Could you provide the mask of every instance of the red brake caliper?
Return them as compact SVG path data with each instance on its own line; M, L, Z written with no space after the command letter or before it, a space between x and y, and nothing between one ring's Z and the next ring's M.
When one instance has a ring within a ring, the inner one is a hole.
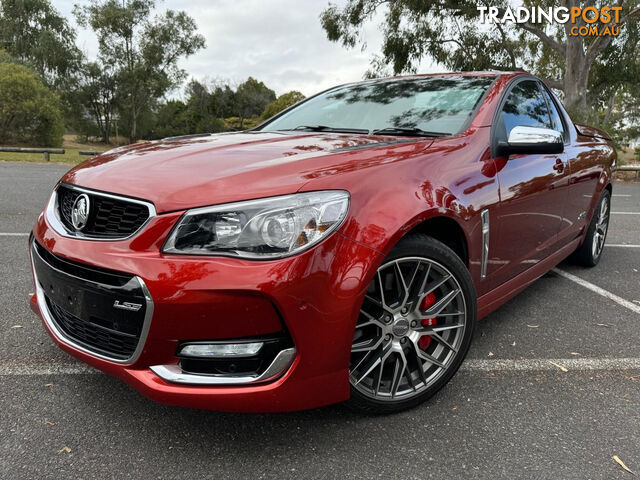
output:
M432 292L423 298L419 308L420 311L424 311L431 306L436 302L436 295ZM418 341L418 345L422 350L426 350L429 346L432 340L430 336L426 335L420 337ZM429 318L421 321L422 326L432 326L436 324L436 318Z

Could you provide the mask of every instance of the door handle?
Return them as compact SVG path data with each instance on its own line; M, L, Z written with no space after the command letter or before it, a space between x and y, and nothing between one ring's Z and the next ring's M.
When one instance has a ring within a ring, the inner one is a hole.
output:
M563 161L559 158L557 158L553 168L556 172L561 173L564 171L565 166Z

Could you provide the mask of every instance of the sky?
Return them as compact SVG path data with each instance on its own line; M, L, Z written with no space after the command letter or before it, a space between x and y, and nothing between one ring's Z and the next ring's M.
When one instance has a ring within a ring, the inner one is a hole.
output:
M262 81L279 95L291 90L298 90L307 96L342 83L360 80L369 67L372 54L379 52L382 36L377 22L370 23L365 30L366 50L362 51L360 47L347 49L338 43L330 42L320 24L319 15L328 4L327 0L167 0L158 2L158 11L171 10L184 10L195 19L201 34L206 38L206 48L179 63L191 77L200 80L224 80L237 84L252 76ZM90 59L97 55L97 39L91 30L79 29L77 44ZM76 26L72 13L73 5L83 0L53 0L54 6ZM421 65L421 73L438 71L428 60ZM345 0L337 0L337 4L343 4ZM180 96L180 92L174 92L172 96Z

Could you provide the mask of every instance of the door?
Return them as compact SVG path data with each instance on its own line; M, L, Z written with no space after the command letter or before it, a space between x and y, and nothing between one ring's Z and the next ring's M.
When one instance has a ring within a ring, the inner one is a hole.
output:
M565 142L563 156L568 173L568 184L566 201L564 205L562 220L558 236L558 248L578 237L586 221L586 211L589 207L590 198L589 189L591 189L591 195L595 189L599 175L596 171L595 180L590 158L584 158L585 148L572 144L567 122L557 101L544 85L542 85L543 94L549 106L552 128L557 131L562 132ZM581 187L586 187L586 191L582 191Z
M597 140L583 137L573 142L566 142L565 147L565 158L570 170L568 196L562 226L559 235L559 241L566 244L580 236L588 226L591 210L595 205L596 200L595 195L602 172L602 155L606 156L609 147ZM570 141L566 124L563 120L562 109L545 89L544 93L548 98L553 121L565 129L565 139Z
M572 174L570 179L569 194L565 221L566 227L561 235L567 243L581 235L591 219L592 210L597 200L596 192L602 172L602 156L607 155L608 147L595 140L572 145L567 149L566 154Z
M500 202L496 211L496 220L492 219L492 230L497 229L498 242L492 244L494 251L489 254L489 261L498 265L496 272L501 281L506 281L534 265L555 251L568 193L568 180L569 174L564 154L514 154L507 157L495 157L496 164L502 167L498 173L500 193ZM548 104L537 79L524 79L511 86L504 99L492 128L492 146L507 140L512 129L517 126L545 128L554 128Z

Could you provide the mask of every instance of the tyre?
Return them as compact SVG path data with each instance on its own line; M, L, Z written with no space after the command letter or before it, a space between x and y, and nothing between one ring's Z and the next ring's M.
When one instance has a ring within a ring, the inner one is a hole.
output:
M355 329L350 360L351 397L348 404L355 409L371 413L392 413L413 407L425 401L442 388L457 371L469 348L476 320L477 308L476 292L470 275L465 265L455 252L442 243L425 235L412 235L403 239L390 253L378 270L366 293Z
M603 252L608 228L610 215L611 195L608 189L604 189L587 230L583 244L572 254L571 261L577 264L588 267L593 267L598 264Z

